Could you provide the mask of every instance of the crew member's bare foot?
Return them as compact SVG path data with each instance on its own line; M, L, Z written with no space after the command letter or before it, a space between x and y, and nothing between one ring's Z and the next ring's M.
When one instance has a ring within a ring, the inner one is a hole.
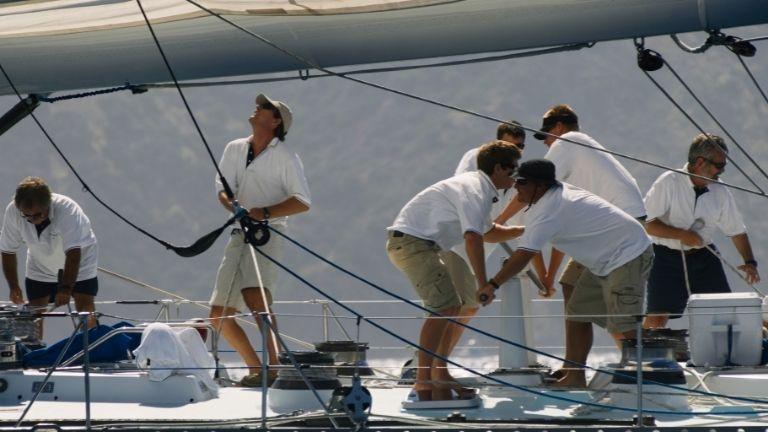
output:
M587 387L584 371L570 371L565 373L564 377L556 382L551 384L550 386L555 388L568 389L583 389Z
M413 386L412 390L417 397L418 401L429 401L433 400L433 388L431 384L427 382L421 381L417 381Z
M454 393L460 399L473 399L477 394L477 389L470 387L462 386L459 382L452 378L441 381L434 381L432 394L433 400L449 400L454 399Z
M547 377L547 378L553 382L559 381L560 379L564 378L567 373L567 371L561 368L550 373Z

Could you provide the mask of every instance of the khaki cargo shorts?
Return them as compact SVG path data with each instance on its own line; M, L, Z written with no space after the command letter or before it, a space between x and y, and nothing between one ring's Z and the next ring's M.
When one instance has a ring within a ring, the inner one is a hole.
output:
M245 243L241 229L234 229L231 234L229 242L226 247L224 257L218 270L215 287L210 300L210 305L227 307L242 311L247 310L241 291L246 288L259 287L259 282L251 253L251 246ZM259 253L254 251L259 270L266 294L268 304L272 305L272 298L279 274L277 266ZM284 240L281 236L272 235L267 244L263 245L259 249L272 258L279 262L281 260Z
M611 333L620 333L632 330L637 326L635 316L643 313L647 278L649 274L653 258L653 252L651 246L639 256L614 270L606 276L597 276L586 268L575 284L575 288L570 300L566 305L566 319L571 321L592 322L604 328Z
M403 272L409 280L423 303L424 307L433 311L438 311L461 305L461 301L451 280L450 272L440 256L441 249L433 242L405 234L396 237L396 232L390 232L386 247L388 256L393 265Z
M472 308L478 308L480 305L477 299L477 283L473 274L467 262L459 255L452 251L441 251L440 256L447 268L452 282L461 301L463 307Z
M570 257L565 268L559 280L560 285L564 285L575 286L578 280L587 267L575 261Z

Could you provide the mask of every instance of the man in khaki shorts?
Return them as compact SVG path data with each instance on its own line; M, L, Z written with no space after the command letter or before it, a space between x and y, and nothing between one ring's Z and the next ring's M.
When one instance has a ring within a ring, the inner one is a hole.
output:
M248 217L254 220L268 221L271 226L282 231L286 230L288 217L307 211L310 206L310 195L301 160L283 141L292 123L292 112L286 104L261 94L256 97L256 108L248 120L253 133L248 137L234 140L227 144L221 159L220 168L240 205L248 211ZM277 282L278 270L272 262L254 251L246 242L241 229L234 229L218 271L215 288L210 301L212 322L232 347L239 353L250 372L240 381L243 386L253 387L262 385L261 363L245 333L232 316L241 311L260 313L269 312L271 322L275 324L271 306ZM273 234L267 244L260 247L260 251L278 261L281 257L283 238ZM276 366L278 348L272 332L268 332L268 363ZM217 176L216 185L219 202L229 211L233 211L232 205L224 190L222 182ZM272 369L267 382L274 380L277 372ZM261 320L257 320L260 328L263 324Z
M522 270L532 257L548 243L569 255L585 267L566 306L566 322L594 323L606 329L617 341L635 335L635 316L643 313L645 286L653 256L650 240L641 224L625 212L601 198L575 186L557 181L555 165L547 159L534 159L521 164L515 184L518 199L528 206L524 235L518 240L518 248L501 269L480 291L487 296L486 304L492 300L495 288ZM573 343L570 359L581 364L585 364L592 345L592 337ZM584 369L575 369L567 373L568 386L586 387Z
M407 276L426 308L445 316L456 316L464 303L471 300L466 297L477 293L456 290L456 285L468 283L464 280L454 281L442 254L456 245L464 244L474 275L473 285L478 288L487 284L483 241L498 242L517 237L523 230L519 227L508 227L492 224L491 211L494 200L498 200L498 190L511 188L520 155L519 149L509 142L493 141L482 146L477 155L478 170L458 175L437 183L420 192L404 206L388 230L387 253L393 264ZM423 350L418 353L418 369L414 389L420 401L435 400L449 400L455 397L474 397L474 390L461 387L448 372L445 361L433 357ZM426 350L446 359L451 353L453 336L447 319L431 317L423 323L418 344Z

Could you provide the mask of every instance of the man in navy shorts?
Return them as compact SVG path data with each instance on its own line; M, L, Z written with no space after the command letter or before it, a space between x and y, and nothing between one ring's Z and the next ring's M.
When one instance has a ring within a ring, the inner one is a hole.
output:
M45 181L38 177L26 177L17 187L13 201L6 207L0 238L3 273L10 289L9 299L16 304L24 304L24 298L18 280L16 254L23 245L27 246L25 289L30 306L43 309L50 302L57 306L68 304L73 296L77 312L91 312L95 310L94 299L98 291L97 270L97 242L88 218L76 202L66 196L52 193ZM89 327L97 325L95 317L90 316ZM42 322L39 336L42 337Z
M743 221L731 192L717 181L726 166L728 150L722 138L711 134L699 134L690 145L687 164L681 169L705 178L691 177L669 171L662 174L654 183L645 198L648 221L645 228L652 238L655 256L648 283L647 310L648 315L644 323L644 328L656 328L665 327L669 318L679 318L686 307L689 294L731 292L726 276L712 240L717 229L728 235L745 263L737 267L745 273L748 283L753 284L760 281L757 265Z

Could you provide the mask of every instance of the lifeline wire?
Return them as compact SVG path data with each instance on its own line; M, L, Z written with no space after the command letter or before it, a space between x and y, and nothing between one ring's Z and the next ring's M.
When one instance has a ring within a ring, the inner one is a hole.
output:
M753 82L767 104L768 104L768 97L756 79L746 63L741 55L737 54L736 55L739 60L741 64L752 81Z
M413 94L398 90L333 71L323 67L309 60L282 47L260 35L245 28L222 16L214 11L203 6L192 0L184 0L233 27L257 39L275 49L293 58L306 65L322 72L360 84L450 110L499 123L511 124L507 121L470 110L447 104ZM687 172L683 170L673 168L603 148L596 148L583 143L565 138L557 137L562 141L581 146L596 151L602 152L640 163L685 175L694 178L699 178L712 181L712 179ZM753 194L764 198L768 197L762 190L756 191L720 181L721 185ZM524 126L517 125L530 132L543 133L549 136L554 135Z
M531 352L576 366L592 370L596 372L617 376L624 376L624 374L611 372L593 367L570 360L564 359L546 352L517 343L453 319L439 314L381 287L325 258L273 227L268 228L301 249L341 272L387 295L400 300L411 306L433 315L444 318L453 323L482 335L527 351ZM312 285L304 279L256 248L256 250L260 253L325 297L358 317L363 317L353 310ZM735 400L742 400L754 403L754 399L711 393L696 391L650 380L644 378L645 382L685 392L699 393L703 395L724 397ZM459 367L463 366L451 363ZM411 342L403 341L409 344Z
M699 105L738 148L758 170L767 180L768 178L768 174L751 156L729 132L704 104L677 72L665 59L664 63L683 86ZM725 152L726 156L737 169L758 189L763 192L741 168ZM703 133L705 133L701 127L694 123L699 130Z
M573 399L537 391L523 386L515 385L465 366L428 350L369 319L343 304L308 281L258 248L253 247L257 252L319 294L343 308L348 312L365 321L381 331L413 347L447 363L498 384L542 397L606 409L628 412L636 412L635 408L618 407ZM656 414L681 415L710 415L712 412L701 412L693 411L681 412L658 410L645 410L645 412ZM742 400L757 403L765 403L765 401L710 393L701 391L700 394L707 394L711 396L721 396L729 399ZM768 413L768 410L756 410L740 412L729 412L730 415L746 415L764 413ZM665 385L672 388L689 392L693 391L673 386ZM465 326L482 334L481 330ZM643 381L661 385L664 383L657 383L647 380ZM458 321L448 320L458 324ZM397 295L390 292L391 296ZM276 230L270 227L274 232ZM414 304L410 305L420 307ZM526 347L526 349L534 350Z

